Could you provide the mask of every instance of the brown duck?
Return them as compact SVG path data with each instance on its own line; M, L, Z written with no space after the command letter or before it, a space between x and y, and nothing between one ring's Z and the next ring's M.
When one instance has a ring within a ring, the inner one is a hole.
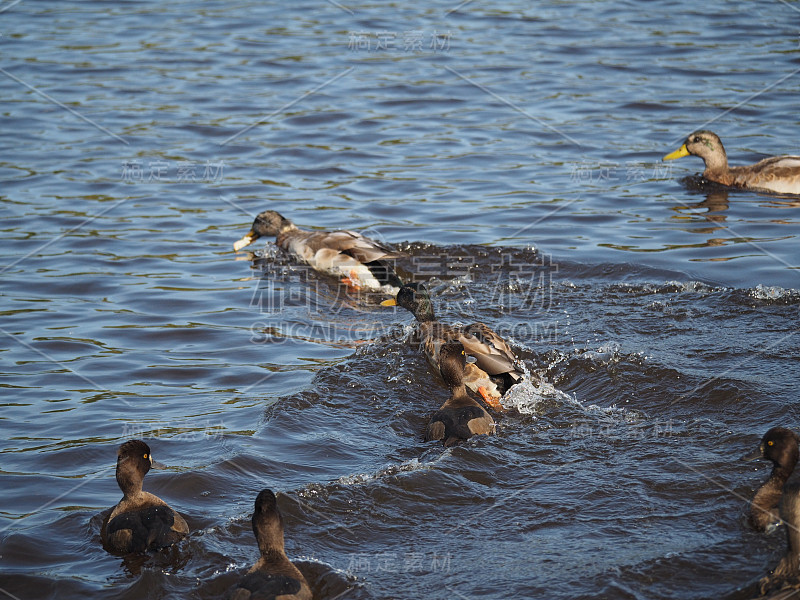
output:
M394 299L390 299L380 303L385 306L399 305L411 312L419 322L421 338L421 346L434 372L441 374L441 349L446 343L457 342L462 344L467 355L476 361L467 363L464 371L463 380L466 387L479 394L487 404L498 410L504 409L499 401L505 391L522 379L523 373L517 365L517 358L505 340L483 323L476 323L462 327L456 327L441 323L436 319L431 301L426 287L419 282L402 286Z
M749 166L729 167L726 152L719 137L711 131L699 130L689 135L683 145L677 150L663 157L663 160L671 160L690 155L700 156L705 164L704 178L723 185L736 188L800 195L800 156L785 156L769 157Z
M270 489L264 489L257 495L252 521L252 528L257 541L261 556L241 581L228 591L225 598L229 600L311 600L312 593L305 578L293 563L287 557L284 550L284 534L282 517L278 509L275 495Z
M771 600L785 600L800 598L800 483L794 481L786 482L798 458L798 437L790 430L781 427L777 427L768 431L762 440L760 452L763 457L773 461L775 467L770 478L759 491L769 487L773 488L773 493L768 504L771 505L775 497L774 488L778 487L779 513L780 520L786 525L787 545L786 553L772 572L761 580L761 593ZM757 494L753 504L755 505L759 495Z
M292 222L275 211L267 210L256 216L250 231L233 245L236 252L264 236L276 236L276 245L318 271L346 278L342 281L355 288L383 292L394 296L402 284L394 269L393 262L399 255L375 241L356 232L344 230L332 231L308 231L300 229Z
M441 347L439 357L442 377L451 391L451 396L432 416L426 430L425 441L442 440L445 447L449 447L476 434L493 434L495 426L494 421L482 406L468 395L463 379L466 362L465 350L462 343L446 343Z
M151 467L164 468L161 464L153 461L149 446L141 440L132 440L122 444L119 449L116 468L116 480L123 493L123 498L113 509L104 521L101 530L101 538L105 547L111 552L121 554L154 550L169 546L177 542L188 534L189 528L183 517L156 496L142 490L143 479Z
M768 479L757 491L751 504L749 519L753 527L761 531L771 530L780 523L779 506L785 485L792 473L798 460L798 436L790 430L782 427L775 427L768 430L761 440L759 448L753 453L744 457L747 460L765 459L773 462L773 469Z

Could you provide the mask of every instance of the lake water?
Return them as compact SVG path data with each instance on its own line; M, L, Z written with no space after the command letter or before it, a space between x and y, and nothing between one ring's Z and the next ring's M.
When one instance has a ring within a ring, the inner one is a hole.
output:
M287 551L308 577L316 598L748 598L785 550L785 534L757 535L744 522L748 500L767 475L768 464L739 462L771 425L798 426L799 199L717 189L699 180L700 158L661 163L696 128L719 133L734 164L747 164L770 154L800 154L800 2L507 2L500 8L481 2L374 3L334 2L24 2L0 4L2 136L2 462L0 466L0 592L15 598L217 598L258 556L249 521L255 496L264 486L277 490L286 525ZM506 336L540 383L520 385L508 394L496 434L448 450L420 439L428 417L448 396L411 343L412 315L355 301L330 278L309 272L264 240L237 255L231 246L268 207L308 227L357 229L404 251L403 271L431 281L437 312L448 322L484 321ZM113 468L119 443L140 436L169 470L150 472L144 485L185 515L193 533L178 547L154 556L123 559L105 553L98 538L102 514L120 499Z

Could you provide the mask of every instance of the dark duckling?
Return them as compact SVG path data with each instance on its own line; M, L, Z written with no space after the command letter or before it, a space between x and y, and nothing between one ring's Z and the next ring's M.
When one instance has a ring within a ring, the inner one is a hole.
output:
M394 269L393 262L400 254L391 251L375 241L356 232L344 230L332 231L308 231L300 229L293 223L275 211L267 210L257 215L249 232L234 244L234 250L238 251L263 236L276 236L276 244L316 270L336 276L344 276L343 282L354 288L383 292L394 296L402 284Z
M784 486L780 504L780 517L786 525L787 541L787 551L772 573L761 580L761 594L771 594L767 596L772 600L784 600L800 598L800 483L792 482ZM795 441L795 452L797 446Z
M446 344L457 341L462 344L467 355L476 361L467 364L463 376L464 384L473 391L479 394L489 406L499 410L504 410L499 400L511 386L521 381L523 373L517 365L517 358L505 340L483 323L475 323L462 327L455 327L441 323L436 319L431 301L426 287L421 282L402 286L394 299L386 300L380 304L387 306L400 306L411 312L419 323L422 337L421 346L433 370L441 375L440 349Z
M104 521L101 530L101 537L104 545L110 552L124 554L156 550L175 544L188 534L189 528L184 518L158 497L142 490L143 479L152 467L164 467L153 461L149 446L141 440L132 440L122 444L119 449L116 468L116 480L124 496Z
M440 350L441 373L445 382L451 390L451 396L431 418L426 430L425 441L442 440L445 447L449 447L476 434L493 434L495 425L494 421L482 406L468 395L463 380L466 358L463 345L459 343L447 343Z
M703 159L705 166L703 178L730 187L790 194L800 194L800 156L778 156L766 158L752 165L735 167L729 167L726 152L719 137L713 132L706 130L699 130L689 135L683 145L677 150L665 156L661 160L671 160L694 154Z
M780 518L778 506L784 491L784 486L792 473L798 460L798 436L790 430L782 427L773 427L763 437L757 451L744 457L746 460L765 459L773 462L773 469L768 479L757 491L751 504L749 520L753 527L760 531L767 531L773 529L780 523Z
M312 593L304 577L294 564L287 557L284 550L284 534L282 517L278 509L275 495L270 489L264 489L257 495L252 521L252 527L261 553L261 557L238 584L230 589L224 598L231 600L311 600Z

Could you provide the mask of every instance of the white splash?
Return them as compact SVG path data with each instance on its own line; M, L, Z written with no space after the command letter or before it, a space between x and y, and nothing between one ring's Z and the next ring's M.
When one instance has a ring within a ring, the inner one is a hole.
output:
M440 460L451 453L448 448L445 452L438 456L436 460L421 462L418 458L413 458L398 464L389 465L373 473L362 473L345 476L339 478L334 482L343 485L358 485L402 473L431 469Z
M273 242L267 242L265 246L253 252L256 257L266 259L275 259L284 256L283 251Z
M547 400L552 400L575 404L580 404L576 398L557 389L551 383L537 377L531 377L526 368L525 378L519 383L511 387L504 395L500 401L505 408L515 408L520 414L532 415L536 414L541 403Z
M612 341L602 345L596 350L589 350L584 352L579 356L582 358L605 365L619 360L621 353L621 345L617 342Z
M759 284L751 291L750 295L754 298L760 300L778 300L790 298L795 295L796 291L789 289L790 290L777 286L766 286Z

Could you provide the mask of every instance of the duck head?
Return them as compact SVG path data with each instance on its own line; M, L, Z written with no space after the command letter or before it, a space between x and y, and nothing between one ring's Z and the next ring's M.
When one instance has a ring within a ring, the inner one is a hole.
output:
M700 156L704 161L707 169L712 171L727 168L727 157L722 143L719 137L713 132L706 130L700 130L690 134L687 138L682 146L677 150L664 156L662 160L671 160L690 155Z
M141 491L143 479L152 467L158 467L163 466L153 461L149 446L141 440L129 440L119 447L116 468L116 479L119 486L125 496L133 495Z
M234 243L234 250L237 251L252 243L259 238L265 236L276 236L280 233L297 228L292 222L275 211L267 210L258 214L254 220L251 230L242 238Z
M792 472L800 456L800 452L798 448L798 436L792 431L783 427L774 427L767 431L763 437L757 451L743 457L748 460L765 459L770 461L778 468L784 470L788 473Z
M257 495L252 521L252 528L262 555L275 550L284 551L284 540L283 521L277 506L277 500L275 495L270 489L264 489Z
M445 383L452 389L462 386L463 382L464 371L466 364L466 356L464 346L459 342L453 342L442 345L439 356L441 374Z
M422 283L417 282L404 285L400 288L395 298L386 300L380 303L383 306L399 306L411 312L420 321L430 321L435 320L433 308L427 289Z

